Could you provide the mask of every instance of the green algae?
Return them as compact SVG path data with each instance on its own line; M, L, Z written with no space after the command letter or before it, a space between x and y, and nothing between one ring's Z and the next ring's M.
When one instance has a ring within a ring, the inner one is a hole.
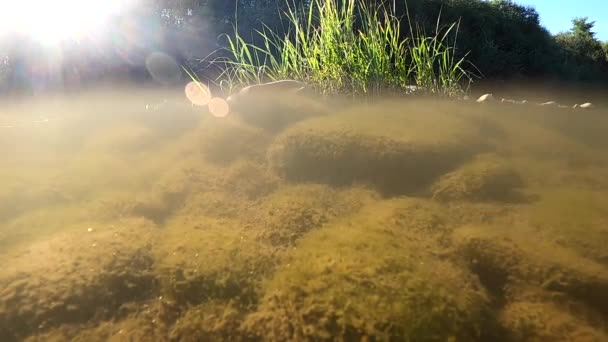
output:
M110 224L99 224L56 234L50 238L32 243L28 249L2 255L6 263L0 273L0 281L3 285L0 304L0 338L7 341L24 339L33 331L64 324L75 324L85 322L94 318L108 318L122 305L127 302L141 300L151 295L156 285L155 279L151 272L152 262L150 248L153 237L157 231L155 225L143 219L118 220Z
M250 208L243 219L244 225L253 231L260 240L268 242L277 247L292 246L303 236L310 231L321 227L332 220L355 212L366 204L372 202L378 198L377 194L371 190L354 188L353 189L335 190L325 185L313 184L289 186L279 189Z
M572 249L581 255L594 259L608 266L608 251L605 247L605 242L608 237L608 197L605 192L593 190L570 188L548 189L543 192L540 200L528 209L531 223L550 240L554 241L558 244Z
M215 299L229 300L234 299L245 305L250 305L256 301L258 284L264 276L271 272L277 261L277 251L259 242L251 236L251 233L241 228L234 221L199 218L195 221L174 219L168 226L155 250L159 274L164 274L161 278L162 293L181 304L199 304Z
M266 147L270 141L270 137L261 129L231 118L221 119L213 118L209 118L201 123L198 131L200 149L204 157L210 161L219 164L228 164L240 158L245 157L253 159L263 159Z
M484 141L474 123L444 111L433 111L417 107L399 108L394 104L380 108L369 106L326 117L311 119L292 126L277 137L269 149L269 161L279 174L292 181L314 181L337 185L351 185L357 183L366 183L374 186L383 193L392 195L407 193L419 190L438 176L456 166L484 148Z
M455 245L485 286L495 295L508 301L517 300L531 290L541 290L565 297L563 301L573 303L584 303L588 309L605 313L608 308L608 271L603 265L579 255L571 249L562 247L549 240L543 239L541 234L535 233L533 227L521 224L508 230L500 226L464 226L456 230L454 234Z
M484 200L513 201L518 199L519 195L515 192L524 186L522 178L517 172L500 158L494 155L486 155L478 155L474 160L466 164L454 171L441 176L431 187L432 197L439 200Z
M433 252L441 251L441 243L420 231L435 229L436 222L425 212L407 211L411 216L395 221L400 211L409 206L408 201L391 201L368 206L358 214L326 226L309 234L299 242L290 262L281 267L265 288L265 296L257 311L245 319L244 330L264 340L329 340L333 339L414 340L478 339L481 333L484 312L487 303L485 294L473 276L449 262L437 259Z
M138 113L134 105L124 119L105 117L93 128L89 119L32 130L30 138L8 133L1 137L0 150L8 155L0 172L0 252L3 262L0 295L13 301L0 312L1 339L60 340L367 340L531 341L564 338L601 341L606 334L608 280L605 248L607 211L608 167L602 130L606 118L568 111L553 115L548 111L444 102L433 103L410 100L319 109L319 103L274 123L285 111L240 113L225 121L198 113L188 116L172 106L169 112ZM66 296L81 306L68 306L81 317L54 302ZM13 322L19 322L17 335L5 331ZM66 137L57 134L66 129L80 131Z
M260 128L270 133L276 133L295 123L309 118L327 115L329 112L328 107L318 101L314 96L300 95L281 92L276 93L257 93L254 95L240 95L232 96L233 100L231 104L237 117L244 122L252 126Z
M516 341L555 341L559 340L570 341L599 341L606 340L608 337L605 333L579 318L579 313L575 312L569 312L549 302L527 302L523 301L510 304L501 312L500 317L501 323L510 333L509 339Z

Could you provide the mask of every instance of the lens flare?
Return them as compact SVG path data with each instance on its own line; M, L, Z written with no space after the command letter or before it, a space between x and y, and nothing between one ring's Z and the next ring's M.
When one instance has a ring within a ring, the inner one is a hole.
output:
M208 87L203 84L199 82L192 81L186 85L185 89L185 93L189 101L193 104L199 106L203 106L208 105L210 101L212 96L210 91Z
M33 3L28 1L3 1L0 13L0 36L5 33L24 33L44 43L53 44L65 39L78 39L102 28L113 15L127 9L131 0L96 0L92 1L70 0L56 0L52 1L37 1Z
M215 97L210 100L208 104L209 109L212 114L216 117L221 118L226 117L229 113L230 109L228 104L225 100L221 98Z

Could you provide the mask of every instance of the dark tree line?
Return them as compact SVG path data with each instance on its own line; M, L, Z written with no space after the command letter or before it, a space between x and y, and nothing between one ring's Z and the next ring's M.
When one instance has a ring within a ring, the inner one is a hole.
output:
M241 35L255 44L257 37L256 31L267 27L280 34L285 33L288 28L281 14L289 7L309 6L310 0L142 0L132 10L112 19L106 37L100 41L64 42L60 60L61 77L55 82L79 85L113 75L146 81L145 58L151 52L162 51L174 57L178 63L193 65L226 43L220 38L222 34L231 34L236 24ZM519 5L509 0L407 0L407 9L405 0L390 0L383 3L392 7L403 21L401 34L409 37L408 9L411 22L420 25L429 35L433 34L439 17L441 24L460 23L456 44L458 54L469 53L468 59L489 79L544 78L574 81L608 81L608 42L599 42L593 31L594 23L585 18L573 18L571 30L554 36L541 26L539 15L532 7ZM0 43L0 91L6 87L28 88L28 76L53 63L54 56L48 56L36 42L25 36L3 37ZM382 0L368 0L370 5L378 5Z

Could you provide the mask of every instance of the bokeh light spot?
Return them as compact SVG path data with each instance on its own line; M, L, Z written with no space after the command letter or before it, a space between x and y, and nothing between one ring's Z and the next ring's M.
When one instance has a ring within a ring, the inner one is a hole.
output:
M208 87L203 84L199 82L192 81L186 85L185 92L187 97L194 105L201 106L207 105L211 99L211 93Z
M225 100L221 98L217 97L213 98L209 101L208 106L210 111L214 116L222 118L227 116L229 114L230 108L229 110L229 105Z

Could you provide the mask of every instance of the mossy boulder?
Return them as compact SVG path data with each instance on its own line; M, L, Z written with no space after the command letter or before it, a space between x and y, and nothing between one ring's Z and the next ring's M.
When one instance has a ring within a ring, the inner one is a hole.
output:
M222 176L220 168L200 160L195 162L189 161L169 166L165 171L158 176L155 183L145 190L135 191L115 191L102 193L95 198L93 202L96 207L96 216L106 219L137 216L146 218L160 224L178 211L187 203L187 199L200 193L213 190L218 184Z
M608 340L608 335L603 331L595 327L575 312L571 312L552 303L548 302L532 302L520 301L507 304L501 311L499 317L501 325L505 328L508 333L508 338L513 341L604 341Z
M424 211L411 210L413 200L397 200L371 204L357 214L329 224L306 235L298 244L289 261L278 270L265 288L265 295L257 310L245 319L242 328L248 336L268 341L301 340L480 340L486 315L486 295L473 275L446 260L441 260L437 255L444 249L435 234L423 234L422 231L440 233L445 227L431 205Z
M270 170L266 164L262 163L258 163L248 160L240 160L230 165L221 176L215 187L219 190L225 191L240 197L250 200L254 200L265 196L273 192L280 184L280 179Z
M263 130L257 127L249 125L231 117L225 118L207 118L201 122L199 130L199 144L202 154L209 161L221 165L225 165L242 158L263 160L266 148L270 141L270 136Z
M319 228L328 222L341 216L354 213L366 204L375 200L379 197L375 192L367 189L359 188L336 190L325 185L313 184L286 186L271 194L249 209L243 216L243 220L245 227L255 233L257 238L277 247L293 246L300 238L313 229Z
M242 307L238 307L234 302L213 301L192 307L185 311L174 323L169 333L169 340L174 341L196 342L199 341L239 341L243 340L239 327L246 312Z
M171 211L171 215L178 216L182 218L190 217L193 221L201 217L240 219L246 211L262 198L273 192L281 183L279 178L264 165L250 160L239 160L225 167L216 169L212 172L205 172L205 168L200 169L194 168L190 170L191 177L187 177L183 187L180 185L175 188L182 189L177 192L180 196L179 207Z
M170 324L175 320L171 305L161 297L134 303L127 303L121 306L108 318L77 324L66 324L43 331L37 331L23 341L28 342L50 341L55 342L63 341L80 342L111 342L134 341L167 341Z
M15 248L48 238L54 234L83 226L87 226L99 224L97 215L95 213L96 209L89 203L82 203L80 204L59 204L27 211L18 216L0 223L0 251L5 252Z
M5 341L19 340L34 331L41 332L61 324L82 323L94 318L111 317L120 306L126 303L149 298L155 289L157 284L152 273L153 260L150 252L153 238L157 232L156 226L150 222L142 219L127 219L108 224L89 226L83 226L77 231L58 234L52 238L31 245L4 256L4 265L0 273L0 340Z
M178 216L168 222L159 242L155 247L155 255L157 260L156 269L160 276L163 295L175 301L180 305L200 304L213 300L234 300L245 306L256 302L259 282L273 270L278 258L278 252L256 240L249 232L243 229L234 220L199 217L195 219Z
M450 222L453 226L458 227L471 224L476 225L511 224L513 220L517 220L518 210L522 207L514 203L494 202L460 201L451 201L449 202L440 202L449 218Z
M552 188L539 191L540 199L531 206L526 208L525 213L530 217L530 223L546 234L552 237L557 244L575 251L579 254L592 259L608 267L608 248L605 247L608 240L608 195L603 191L596 189L583 189L573 186L563 188Z
M11 168L8 163L0 172L0 187L2 190L0 193L0 221L7 221L29 211L34 211L37 209L59 204L65 204L71 200L71 194L61 188L61 185L54 181L55 172L50 171L43 176L38 173L40 165L29 165L25 167Z
M460 253L469 263L470 267L479 277L484 286L495 295L511 301L516 300L530 289L542 290L562 295L566 301L583 304L604 314L608 313L608 268L591 260L579 256L573 251L546 240L532 228L511 227L509 231L505 227L493 226L472 226L459 227L454 234L456 246Z
M194 217L201 215L213 216L238 215L248 203L267 195L276 189L280 183L280 179L263 164L251 160L243 159L222 167L200 160L194 163L190 162L171 166L165 173L161 175L155 184L145 191L135 192L107 192L95 199L96 213L98 217L109 218L139 216L147 218L159 224L163 223L173 215L184 215L188 214Z
M440 175L446 173L482 149L484 145L476 125L460 116L452 115L446 110L442 111L420 108L413 111L404 110L397 104L376 107L369 105L339 114L307 120L288 129L276 138L269 150L269 161L279 174L292 181L312 181L328 183L334 185L350 185L354 183L370 183L385 194L402 194L421 189Z
M490 154L484 154L475 157L472 161L464 165L453 171L442 176L432 185L431 189L433 198L441 200L484 200L515 201L522 197L517 191L524 186L524 180L515 170L497 156Z
M250 125L261 128L268 132L273 133L277 132L299 121L316 116L324 116L329 112L329 108L315 96L310 95L281 92L275 92L269 93L265 92L252 95L243 95L235 96L233 101L231 101L231 111L234 111L237 118Z

